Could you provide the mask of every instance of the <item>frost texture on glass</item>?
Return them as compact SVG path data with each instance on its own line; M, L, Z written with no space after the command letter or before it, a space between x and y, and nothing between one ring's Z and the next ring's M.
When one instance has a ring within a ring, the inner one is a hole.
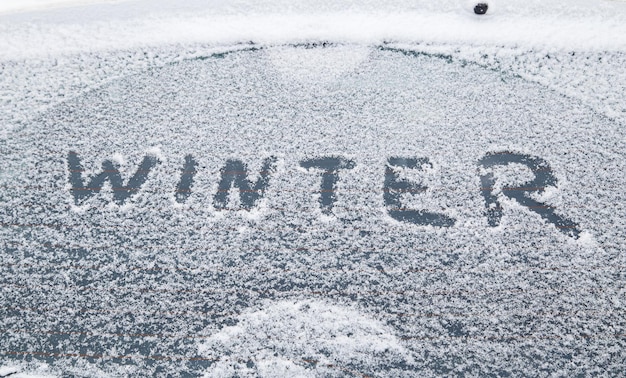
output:
M0 267L2 274L0 356L7 365L33 371L44 362L50 374L101 376L136 375L297 374L317 376L566 375L622 374L624 367L624 213L625 134L620 124L577 101L516 76L440 55L399 50L332 45L306 45L268 48L183 59L124 76L67 99L32 119L15 117L0 144L3 162L0 172ZM306 60L313 68L345 54L351 62L333 70L312 69L299 72L276 62ZM534 206L542 206L576 225L577 235L562 232ZM489 166L484 159L502 152L540 160L535 165L517 161ZM541 191L524 192L527 204L510 193L548 172ZM438 222L405 221L400 211L439 215ZM497 207L499 223L491 222L485 212ZM484 182L491 184L488 202Z

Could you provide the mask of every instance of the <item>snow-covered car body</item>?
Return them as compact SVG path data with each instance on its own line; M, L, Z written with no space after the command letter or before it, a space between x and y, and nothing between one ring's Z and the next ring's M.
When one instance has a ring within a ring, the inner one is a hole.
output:
M466 1L345 2L177 2L164 1L56 2L9 3L0 16L1 111L0 232L2 282L0 374L105 376L148 375L215 376L525 376L620 375L624 370L624 211L626 91L626 7L620 1L533 1L489 2L489 12L478 16Z

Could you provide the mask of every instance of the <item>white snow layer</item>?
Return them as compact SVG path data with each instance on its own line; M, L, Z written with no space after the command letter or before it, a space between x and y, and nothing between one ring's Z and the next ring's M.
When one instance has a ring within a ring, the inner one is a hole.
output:
M334 2L326 1L136 1L108 2L2 2L0 20L0 255L0 362L0 374L103 376L184 375L197 376L531 376L620 375L625 370L625 221L626 28L624 3L592 0L498 2L486 17L473 16L463 1ZM85 185L100 173L107 159L127 185L143 161L154 162L141 186L120 204L111 181L83 201L74 198L72 174L79 173ZM426 188L397 195L404 210L423 209L455 219L453 226L416 225L391 217L384 186L388 173ZM222 176L240 167L226 163L240 159L251 184L269 172L269 185L251 210L242 210L239 190L231 188L222 209L217 200ZM302 167L304 161L331 156L354 162L338 172L331 211L322 207L324 169ZM528 197L544 204L533 209L506 195L507 188L522 186L547 171L555 180ZM499 225L488 225L481 174L497 177L493 192L503 209ZM547 165L531 167L518 161L505 166L483 167L480 160L498 151L542 159ZM539 214L546 207L578 224L578 239ZM427 158L414 168L392 166L390 157ZM179 189L183 176L195 172L192 186ZM70 167L71 153L77 153L81 167ZM271 156L276 165L262 171ZM184 165L190 155L196 164Z
M328 376L360 373L351 370L365 367L374 371L378 365L409 364L413 363L411 356L390 328L379 321L366 317L359 311L316 300L270 302L260 310L247 312L237 317L237 325L227 327L213 335L200 345L199 349L202 355L220 361L211 367L207 377L248 376L276 377L281 376Z
M83 5L61 10L41 10L0 16L0 59L36 57L108 49L135 48L175 43L231 44L251 41L257 43L271 44L323 40L370 44L391 41L454 43L524 47L543 47L562 50L619 50L626 46L626 3L603 0L530 0L490 1L494 10L483 17L476 16L468 8L465 0L406 0L390 2L377 0L336 2L332 1L198 1L139 0L115 2L87 2ZM8 2L7 10L13 9Z
M58 376L60 374L51 372L47 364L35 364L12 364L0 366L0 377L23 378L49 378Z

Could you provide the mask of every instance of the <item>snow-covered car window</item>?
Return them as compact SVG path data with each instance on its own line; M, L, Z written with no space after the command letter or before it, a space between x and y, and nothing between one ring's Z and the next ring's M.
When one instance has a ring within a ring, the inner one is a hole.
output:
M474 2L448 1L436 7L425 2L396 4L391 10L374 1L358 5L262 3L204 4L191 1L178 7L170 2L96 2L86 5L67 2L8 4L1 18L0 92L2 165L0 169L0 376L556 376L621 375L626 367L624 307L625 196L626 37L605 38L622 29L626 8L620 2L579 1L547 6L552 12L537 20L525 5L538 7L542 2L493 3L474 11ZM590 33L549 35L551 17L571 33L581 19L573 8L586 9L591 2ZM506 23L538 27L536 36L517 30L497 35ZM410 16L425 23L421 29L406 23ZM201 26L203 20L221 22L220 26ZM247 21L251 29L230 29ZM199 12L218 9L217 15Z

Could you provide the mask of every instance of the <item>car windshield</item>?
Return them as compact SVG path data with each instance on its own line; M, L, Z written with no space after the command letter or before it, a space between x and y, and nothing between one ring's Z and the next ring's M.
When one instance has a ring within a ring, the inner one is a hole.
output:
M626 335L624 295L626 148L626 37L605 38L623 29L626 7L618 1L574 1L544 5L550 12L536 19L532 10L544 2L481 3L449 1L436 6L426 2L396 4L391 10L374 1L353 5L283 3L279 2L216 4L131 1L111 2L8 2L0 11L0 46L7 47L0 57L0 148L3 162L0 172L0 376L24 377L47 376L526 376L621 375L624 369ZM552 20L570 32L589 7L588 24L596 32L555 35ZM517 27L537 26L537 35L504 27L508 21ZM413 17L423 22L421 29L405 23ZM203 26L207 19L222 26Z

